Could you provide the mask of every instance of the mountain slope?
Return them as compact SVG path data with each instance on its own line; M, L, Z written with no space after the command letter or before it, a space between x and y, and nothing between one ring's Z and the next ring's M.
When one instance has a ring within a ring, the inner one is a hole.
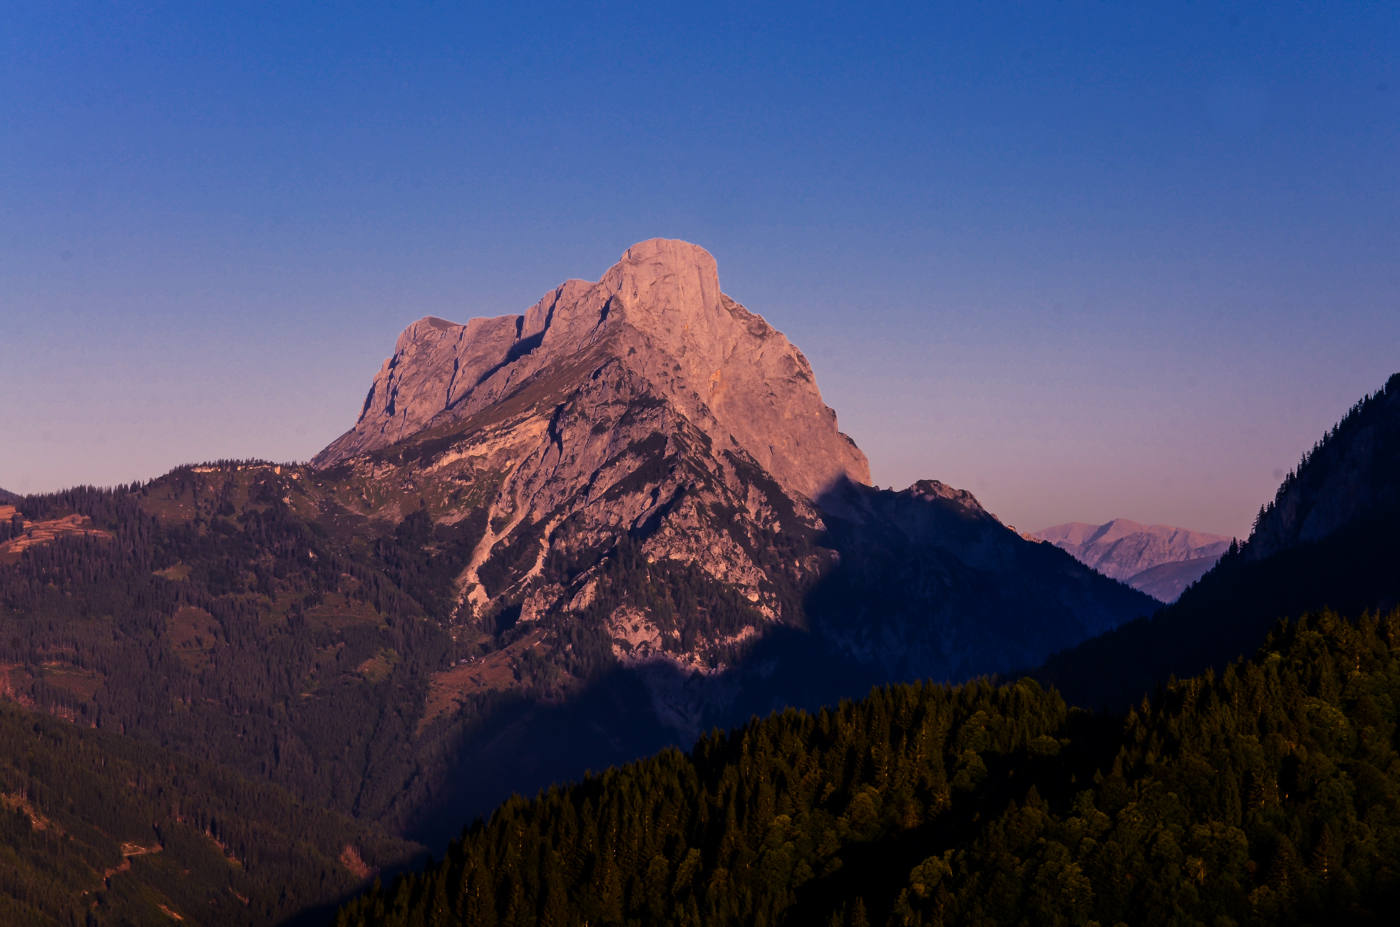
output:
M1067 523L1033 532L1031 536L1050 542L1099 572L1128 584L1166 602L1174 601L1185 588L1205 573L1229 546L1230 538L1164 525L1145 526L1126 519L1117 519L1097 526L1080 523Z
M1277 619L1330 607L1351 615L1370 609L1388 610L1400 602L1400 540L1393 528L1400 511L1400 373L1376 393L1363 399L1305 456L1297 471L1282 482L1274 501L1262 508L1254 530L1244 546L1227 551L1214 568L1175 602L1149 619L1136 620L1052 657L1035 675L1043 682L1057 686L1076 704L1122 707L1133 703L1171 675L1191 675L1209 666L1218 667L1246 652Z
M1219 555L1210 555L1197 558L1163 563L1134 574L1126 582L1133 587L1164 603L1175 602L1186 589L1207 573L1219 561Z
M1277 628L1252 660L1174 684L1153 704L1122 718L1095 719L1025 679L1010 686L892 686L814 716L790 710L701 740L687 756L674 751L526 800L516 798L465 831L439 863L346 905L336 927L395 927L435 922L492 925L665 923L682 925L1051 924L1366 924L1382 922L1400 903L1397 725L1400 700L1400 613L1350 624L1329 613Z
M712 258L694 246L663 242L638 245L596 285L570 281L525 315L458 326L431 320L412 325L378 378L358 424L309 466L231 460L179 468L144 485L26 497L16 506L24 523L74 526L35 537L0 567L1 693L58 715L277 784L301 799L436 845L507 796L624 762L782 705L815 706L866 693L873 684L917 678L958 679L1022 665L1151 609L1150 599L1004 527L969 495L928 480L898 494L866 486L864 457L838 430L801 354L767 324L719 293Z
M214 765L201 763L112 734L75 726L48 715L0 704L0 907L0 921L9 924L168 924L180 919L208 925L276 924L320 906L333 905L364 885L372 868L407 864L419 849L335 814L300 805L275 786L251 782Z

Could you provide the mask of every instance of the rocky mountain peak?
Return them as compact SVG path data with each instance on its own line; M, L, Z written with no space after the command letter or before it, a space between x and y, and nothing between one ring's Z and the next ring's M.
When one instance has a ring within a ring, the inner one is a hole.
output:
M657 720L688 737L719 720L787 704L830 702L893 678L952 678L1034 664L1049 653L1144 612L1151 600L1102 578L1051 546L1029 543L984 510L971 494L931 479L897 492L870 487L867 459L839 429L804 355L773 327L722 292L713 256L685 241L653 240L634 245L596 282L568 279L521 314L456 323L428 317L409 325L376 376L357 423L313 461L316 486L329 494L327 519L378 535L375 549L390 557L411 539L430 548L436 613L469 661L433 674L434 707L420 723L429 726L459 698L527 676L553 699L564 698L620 667L644 682Z
M428 316L407 327L374 381L356 426L322 452L313 463L323 468L398 443L426 430L471 418L550 378L587 376L614 360L638 375L722 449L743 449L787 490L812 498L841 479L869 483L867 458L838 428L835 413L822 401L810 364L800 351L764 320L721 292L716 262L705 249L682 241L656 239L633 245L597 283L567 280L521 315L469 320L464 326Z

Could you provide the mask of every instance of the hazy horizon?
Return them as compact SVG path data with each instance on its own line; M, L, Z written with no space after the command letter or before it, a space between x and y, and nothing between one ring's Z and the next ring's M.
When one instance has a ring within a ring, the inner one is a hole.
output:
M930 477L973 492L990 511L1022 530L1122 518L1242 537L1282 476L1349 407L1400 369L1400 72L1400 10L1359 4L1277 10L1218 3L1177 10L1123 10L1099 5L939 7L909 11L730 5L681 10L617 3L582 11L522 6L496 12L345 6L325 13L267 5L195 10L0 4L0 391L0 487L21 493L152 478L181 463L220 458L307 459L353 423L371 379L405 325L428 314L453 320L520 312L569 276L596 280L631 243L653 237L686 238L716 255L723 290L784 332L812 361L824 396L885 487Z

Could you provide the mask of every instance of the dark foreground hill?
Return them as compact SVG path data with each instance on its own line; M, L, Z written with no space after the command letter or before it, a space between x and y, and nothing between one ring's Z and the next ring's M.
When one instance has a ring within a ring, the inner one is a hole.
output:
M373 870L408 864L421 849L331 812L300 805L281 789L234 775L217 765L196 761L116 735L73 725L50 715L0 703L0 923L11 925L163 925L182 921L211 926L317 922L316 910L335 904L366 883Z
M1328 613L1278 627L1252 660L1171 685L1155 702L1120 718L1096 719L1025 679L1010 686L894 686L815 715L788 710L734 732L705 737L688 756L674 751L525 800L513 800L465 832L443 861L358 899L339 913L337 927L386 925L825 924L1350 924L1379 923L1400 905L1400 759L1395 749L1400 700L1400 616L1350 623Z
M1274 500L1261 509L1249 541L1228 551L1214 568L1170 606L1053 656L1035 675L1042 683L1057 686L1073 704L1122 710L1171 676L1192 675L1247 654L1275 620L1329 607L1353 615L1370 608L1386 611L1400 603L1400 418L1400 377L1397 373L1379 391L1356 404L1283 481Z

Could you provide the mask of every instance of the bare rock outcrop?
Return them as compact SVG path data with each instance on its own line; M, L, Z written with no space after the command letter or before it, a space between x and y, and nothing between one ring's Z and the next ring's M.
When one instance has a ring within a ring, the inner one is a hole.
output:
M575 365L591 365L610 357L647 381L689 419L701 424L717 448L740 447L787 490L814 497L841 479L869 483L867 458L837 427L836 415L822 400L809 362L782 334L721 292L715 260L705 249L680 241L655 239L634 246L596 283L568 280L521 315L471 320L464 326L429 317L408 326L376 377L355 427L323 451L313 463L321 468L398 442L425 430L458 422L504 402L535 381Z

